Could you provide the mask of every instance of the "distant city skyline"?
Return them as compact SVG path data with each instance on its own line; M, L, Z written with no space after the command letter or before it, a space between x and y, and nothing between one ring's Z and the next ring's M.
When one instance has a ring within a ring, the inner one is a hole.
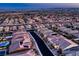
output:
M34 9L47 8L79 8L79 4L77 3L0 3L0 9Z

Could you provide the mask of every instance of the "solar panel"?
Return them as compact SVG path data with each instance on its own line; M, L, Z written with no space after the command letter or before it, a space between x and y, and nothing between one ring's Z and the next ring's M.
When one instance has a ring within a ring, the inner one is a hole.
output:
M57 38L53 37L52 36L52 40L51 40L53 43L58 45L63 49L70 45L70 44L72 44L67 41L63 39L65 38L55 37Z
M58 42L59 42L60 47L64 49L65 48L71 44L72 43L70 43L67 41L61 38L60 38Z
M77 50L76 55L79 56L79 51L78 52Z

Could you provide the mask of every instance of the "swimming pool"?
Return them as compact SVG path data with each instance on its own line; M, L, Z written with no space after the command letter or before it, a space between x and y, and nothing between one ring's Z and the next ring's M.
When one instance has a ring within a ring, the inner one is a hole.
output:
M3 41L1 42L0 43L0 47L7 47L8 46L10 42L8 41Z

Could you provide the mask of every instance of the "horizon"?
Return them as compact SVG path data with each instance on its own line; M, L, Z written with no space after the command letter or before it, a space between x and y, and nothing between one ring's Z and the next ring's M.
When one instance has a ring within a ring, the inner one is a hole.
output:
M0 3L0 9L28 9L26 10L31 9L40 9L53 8L79 8L79 3Z

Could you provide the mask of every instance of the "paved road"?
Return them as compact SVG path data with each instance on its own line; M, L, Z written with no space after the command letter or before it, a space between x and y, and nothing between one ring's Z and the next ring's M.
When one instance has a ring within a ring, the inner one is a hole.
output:
M51 52L42 40L37 34L32 31L30 31L30 33L34 38L37 43L38 46L43 56L53 56L52 52Z

